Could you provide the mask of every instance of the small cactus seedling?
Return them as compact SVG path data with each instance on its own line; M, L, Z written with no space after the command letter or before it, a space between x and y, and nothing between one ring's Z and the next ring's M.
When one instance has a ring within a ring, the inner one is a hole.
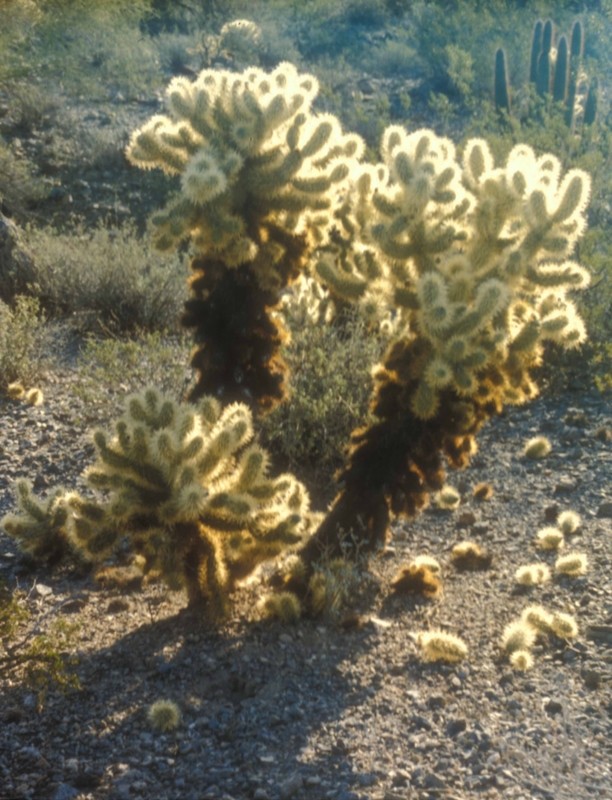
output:
M439 630L420 633L417 637L417 641L421 649L423 659L427 661L436 662L458 663L466 658L468 654L468 647L460 637Z
M308 583L307 600L308 609L313 616L319 616L326 613L336 613L340 611L359 584L358 573L356 565L342 558L333 558L324 565L319 564L311 576Z
M526 565L520 567L516 570L514 578L517 584L524 587L531 587L543 584L549 581L551 575L549 567L545 564L541 563Z
M523 454L526 458L534 460L542 459L549 455L552 450L552 446L548 438L543 436L539 436L529 439L525 444L523 450Z
M543 550L561 550L564 546L564 538L563 533L560 529L550 526L538 530L536 537L536 543L537 547Z
M576 533L580 527L581 523L581 518L575 511L567 510L560 513L557 519L557 525L562 532L566 535L570 535Z
M154 702L148 709L147 716L149 723L154 730L164 733L172 731L177 729L181 721L181 713L178 705L174 701L164 699Z
M72 550L68 529L69 513L69 501L71 494L60 488L55 489L43 499L37 498L33 493L31 483L23 478L15 482L15 491L17 503L17 513L9 513L0 520L0 524L8 534L16 540L21 550L38 561L57 562Z
M492 556L489 551L472 541L463 541L453 546L451 553L451 562L456 569L460 571L483 571L489 569L492 563Z
M558 558L554 565L555 573L559 575L564 575L572 578L579 577L587 573L588 565L588 559L586 554L581 552L571 552Z

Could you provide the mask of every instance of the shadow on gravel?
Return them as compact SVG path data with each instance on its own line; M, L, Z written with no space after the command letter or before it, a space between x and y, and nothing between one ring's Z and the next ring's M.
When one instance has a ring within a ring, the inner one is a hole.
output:
M351 669L359 654L369 648L371 631L336 632L307 621L292 629L274 623L240 623L231 631L205 630L186 613L143 625L107 647L80 658L77 670L82 688L66 696L50 693L46 706L39 714L33 709L23 715L23 690L19 685L5 693L3 729L0 735L0 784L24 788L0 799L75 800L80 797L117 799L154 796L157 800L277 800L279 797L354 800L367 795L367 787L376 784L380 775L360 771L351 762L351 742L323 734L377 689L361 683L363 679ZM175 700L184 715L177 730L168 734L152 731L146 716L149 705L159 699ZM316 749L308 742L313 731L318 732ZM356 793L355 787L364 787L366 795ZM30 715L37 715L36 733Z

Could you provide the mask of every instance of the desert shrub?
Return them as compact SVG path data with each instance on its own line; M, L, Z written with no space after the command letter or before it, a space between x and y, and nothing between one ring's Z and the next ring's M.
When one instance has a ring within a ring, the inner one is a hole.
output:
M43 629L32 622L31 615L20 592L12 592L2 580L0 584L0 669L5 676L13 680L17 677L22 680L25 686L36 693L39 708L43 706L49 689L67 690L80 688L78 678L71 668L76 661L71 652L74 648L77 626L56 617Z
M11 215L18 215L44 197L47 191L43 182L37 175L36 166L24 156L20 154L0 137L0 210Z
M3 26L0 35L0 88L17 79L41 79L46 83L53 83L69 74L71 90L79 89L91 98L107 97L109 91L133 97L149 89L159 70L155 50L150 41L140 34L138 25L149 4L146 0L124 3L119 0L109 0L103 3L92 3L85 0L32 0L26 3L19 0L8 0L3 10Z
M310 486L319 491L329 487L333 474L343 463L343 451L352 430L366 420L370 387L370 367L377 359L383 347L381 340L369 331L360 315L351 311L341 324L306 324L300 327L294 322L291 341L285 346L283 354L291 370L290 399L261 420L261 432L266 444L283 465L298 475L302 472L308 474Z
M403 41L388 40L368 54L366 65L368 70L375 76L390 77L398 78L413 73L418 62L415 50Z
M162 391L177 399L181 398L190 375L185 366L188 346L180 337L162 337L159 332L151 332L129 339L87 337L77 365L78 377L72 391L83 403L88 415L98 421L109 418L117 412L125 392L141 390L144 386L153 383Z
M36 267L36 282L32 290L50 313L54 315L85 314L107 329L127 331L175 329L177 325L186 295L185 281L188 270L179 256L161 256L151 245L149 239L138 237L133 226L128 224L120 228L107 229L101 226L90 231L79 225L72 232L61 233L49 228L28 228L25 237Z
M17 380L28 383L36 379L40 373L42 361L43 344L45 336L44 322L38 301L34 298L19 295L12 307L0 300L0 390L5 390L9 383Z

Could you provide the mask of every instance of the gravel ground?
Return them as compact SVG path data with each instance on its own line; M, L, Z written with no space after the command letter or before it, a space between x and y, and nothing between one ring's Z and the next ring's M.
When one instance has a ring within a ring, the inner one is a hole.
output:
M463 498L454 512L431 508L413 522L397 522L390 548L373 560L348 615L287 625L250 620L261 587L253 582L240 591L231 619L213 631L182 611L186 599L153 585L132 594L95 584L90 577L68 569L29 571L6 536L0 533L0 577L22 588L37 631L59 617L79 624L74 647L81 689L62 693L51 689L42 710L16 671L0 675L0 800L340 800L406 800L414 798L511 798L515 800L612 798L610 655L612 620L610 454L610 410L604 397L576 392L546 397L492 421L481 434L479 451L468 470L448 476ZM50 376L44 386L46 401L39 409L0 399L0 514L12 508L10 481L23 474L35 480L37 491L71 481L91 459L90 431L74 422L87 417L70 393L68 380ZM552 564L556 558L534 550L534 533L566 508L578 512L583 524L565 548L587 553L590 568L584 578L558 579L526 592L517 591L513 576L517 566L539 559ZM522 674L511 669L498 643L504 626L533 601L576 616L579 638L535 646L535 668ZM434 602L392 594L390 582L400 566L420 552L435 556L442 565L444 592ZM422 662L414 634L435 627L462 636L469 648L468 658L455 666ZM450 566L450 547L466 537L489 548L494 562L486 572L458 572ZM150 728L146 712L152 701L168 698L178 703L183 717L176 731L159 734ZM537 434L547 435L554 448L546 460L528 461L520 455L524 441ZM495 489L490 501L476 502L472 487L486 479Z

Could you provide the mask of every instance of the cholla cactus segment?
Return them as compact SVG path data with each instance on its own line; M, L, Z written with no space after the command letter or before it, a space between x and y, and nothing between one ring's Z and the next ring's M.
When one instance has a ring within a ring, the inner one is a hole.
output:
M550 631L552 619L552 614L546 610L543 606L537 605L530 605L525 608L521 614L521 620L533 628L538 633L544 634Z
M428 566L414 561L400 569L393 579L391 585L394 592L399 595L413 595L422 596L428 599L436 599L442 594L442 583L440 579L439 574Z
M550 627L551 631L559 638L568 640L576 638L578 635L578 626L573 616L562 612L557 612L552 615Z
M587 573L588 565L588 559L586 553L576 552L570 552L563 556L560 556L555 563L554 569L557 574L565 575L569 577L579 577Z
M458 543L454 545L451 551L451 561L454 567L461 571L483 571L489 569L492 563L492 556L488 550L477 543L472 541L467 540Z
M454 510L460 505L461 497L459 493L455 487L446 484L436 495L436 503L439 508L447 510Z
M536 537L536 545L543 550L559 550L563 548L565 543L563 533L559 528L548 526L538 531Z
M439 561L432 556L424 554L415 557L410 563L413 566L417 568L425 567L435 574L439 575L441 572L441 567Z
M525 444L523 450L523 454L526 458L534 460L544 458L552 452L552 446L548 438L543 436L536 436L528 440Z
M520 585L526 587L530 587L544 584L550 580L550 569L546 564L540 563L536 563L522 566L517 569L514 577L516 582Z
M338 190L363 152L363 142L355 135L344 134L335 116L315 113L310 109L319 87L313 75L300 74L292 64L284 62L270 73L254 67L239 73L204 69L193 82L183 77L173 79L166 92L168 114L155 116L133 134L127 150L128 161L141 168L158 168L170 175L181 175L181 190L175 200L154 218L158 246L169 249L190 238L199 256L221 260L229 267L252 261L264 286L274 280L274 266L282 256L282 242L274 233L270 223L293 235L305 235L316 244L328 239L333 209L339 203ZM239 20L223 28L222 38L235 47L239 40L254 42L257 37L254 24Z
M504 629L501 640L502 647L506 652L511 653L518 651L530 650L535 643L536 637L536 632L531 625L522 620L518 620L510 623Z
M510 655L509 661L513 669L520 671L526 671L532 668L534 663L533 657L528 650L515 650Z
M10 399L16 400L20 400L24 398L26 394L26 391L22 383L18 381L8 384L6 391L7 395Z
M569 535L574 534L580 528L581 522L580 516L575 511L567 510L560 513L557 519L557 525L564 534Z
M309 531L308 496L304 487L291 475L268 476L269 456L255 441L250 410L244 405L232 404L224 408L212 397L203 398L198 406L178 403L153 389L131 396L111 438L100 430L94 436L98 460L84 475L92 487L106 492L107 500L101 505L73 497L69 522L70 538L91 558L105 557L116 546L121 534L130 536L135 550L145 558L146 571L155 571L174 588L187 587L191 600L206 599L219 608L236 581L245 577L261 563L299 544Z
M441 661L451 663L456 663L465 659L468 654L468 647L459 637L442 631L432 631L422 633L418 635L418 642L420 646L424 660L429 661Z
M16 540L21 550L36 559L51 562L59 560L71 550L68 532L69 525L71 493L59 488L53 490L45 499L40 499L33 493L31 483L23 478L15 482L15 490L18 512L6 514L0 521L0 525L10 536Z
M451 142L426 129L410 133L394 125L382 135L382 165L357 167L350 175L351 189L339 217L339 234L334 241L336 248L320 258L315 270L332 292L346 301L377 308L381 316L392 308L400 317L391 335L421 342L425 356L412 368L418 381L411 408L417 416L427 419L436 416L440 394L447 390L496 405L525 402L538 391L528 374L540 361L546 339L573 348L584 340L586 330L568 294L589 284L589 273L569 258L585 227L585 210L590 191L590 176L579 170L571 170L563 177L559 160L548 153L538 157L531 148L521 144L511 151L505 164L497 167L485 140L469 140L460 158ZM341 245L343 235L350 247Z
M27 391L25 395L25 399L28 404L32 406L37 407L41 406L44 402L44 395L41 389L36 388L32 388Z

